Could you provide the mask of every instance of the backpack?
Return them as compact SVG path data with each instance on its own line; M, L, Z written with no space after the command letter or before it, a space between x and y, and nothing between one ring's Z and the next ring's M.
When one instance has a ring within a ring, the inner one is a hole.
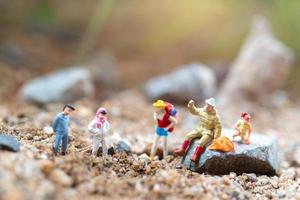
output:
M166 103L165 111L171 116L176 117L177 113L177 111L174 105L168 102L164 102Z

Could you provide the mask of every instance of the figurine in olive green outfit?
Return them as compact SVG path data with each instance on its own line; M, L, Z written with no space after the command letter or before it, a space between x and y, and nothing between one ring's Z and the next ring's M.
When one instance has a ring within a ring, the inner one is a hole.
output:
M191 114L196 115L200 117L200 124L193 130L187 134L181 148L175 150L174 153L180 156L184 155L190 143L193 139L199 138L198 143L198 145L195 150L194 153L190 159L192 160L190 161L196 162L200 157L204 150L205 146L209 143L214 139L218 138L221 134L222 127L220 121L219 116L215 108L215 100L214 98L210 98L205 101L206 105L202 108L199 108L195 107L195 103L192 99L188 104L188 109Z

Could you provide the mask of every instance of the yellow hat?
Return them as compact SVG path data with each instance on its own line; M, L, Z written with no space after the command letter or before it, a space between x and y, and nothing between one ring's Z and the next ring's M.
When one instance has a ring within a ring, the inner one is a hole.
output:
M152 107L159 108L165 108L166 105L164 101L160 100L157 100L156 102L152 104L154 106Z

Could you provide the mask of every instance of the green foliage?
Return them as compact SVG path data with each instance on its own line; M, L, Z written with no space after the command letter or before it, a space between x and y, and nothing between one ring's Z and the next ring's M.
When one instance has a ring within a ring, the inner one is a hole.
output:
M42 26L50 26L55 23L55 18L56 14L55 11L48 2L49 1L38 1L33 7L28 17L28 19L32 24Z
M272 19L275 30L279 37L289 46L293 49L297 57L299 57L300 55L300 20L299 22L300 16L300 1L298 0L290 0L286 1L282 0L276 0L272 9Z

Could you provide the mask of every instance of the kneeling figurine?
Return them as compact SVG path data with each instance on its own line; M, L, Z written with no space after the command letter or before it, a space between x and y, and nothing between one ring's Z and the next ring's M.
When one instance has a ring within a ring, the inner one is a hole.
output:
M244 111L241 115L241 119L238 120L235 126L235 130L236 130L233 134L233 141L236 136L240 136L244 144L250 144L250 135L252 130L250 121L251 119L251 115L249 113L245 112Z

